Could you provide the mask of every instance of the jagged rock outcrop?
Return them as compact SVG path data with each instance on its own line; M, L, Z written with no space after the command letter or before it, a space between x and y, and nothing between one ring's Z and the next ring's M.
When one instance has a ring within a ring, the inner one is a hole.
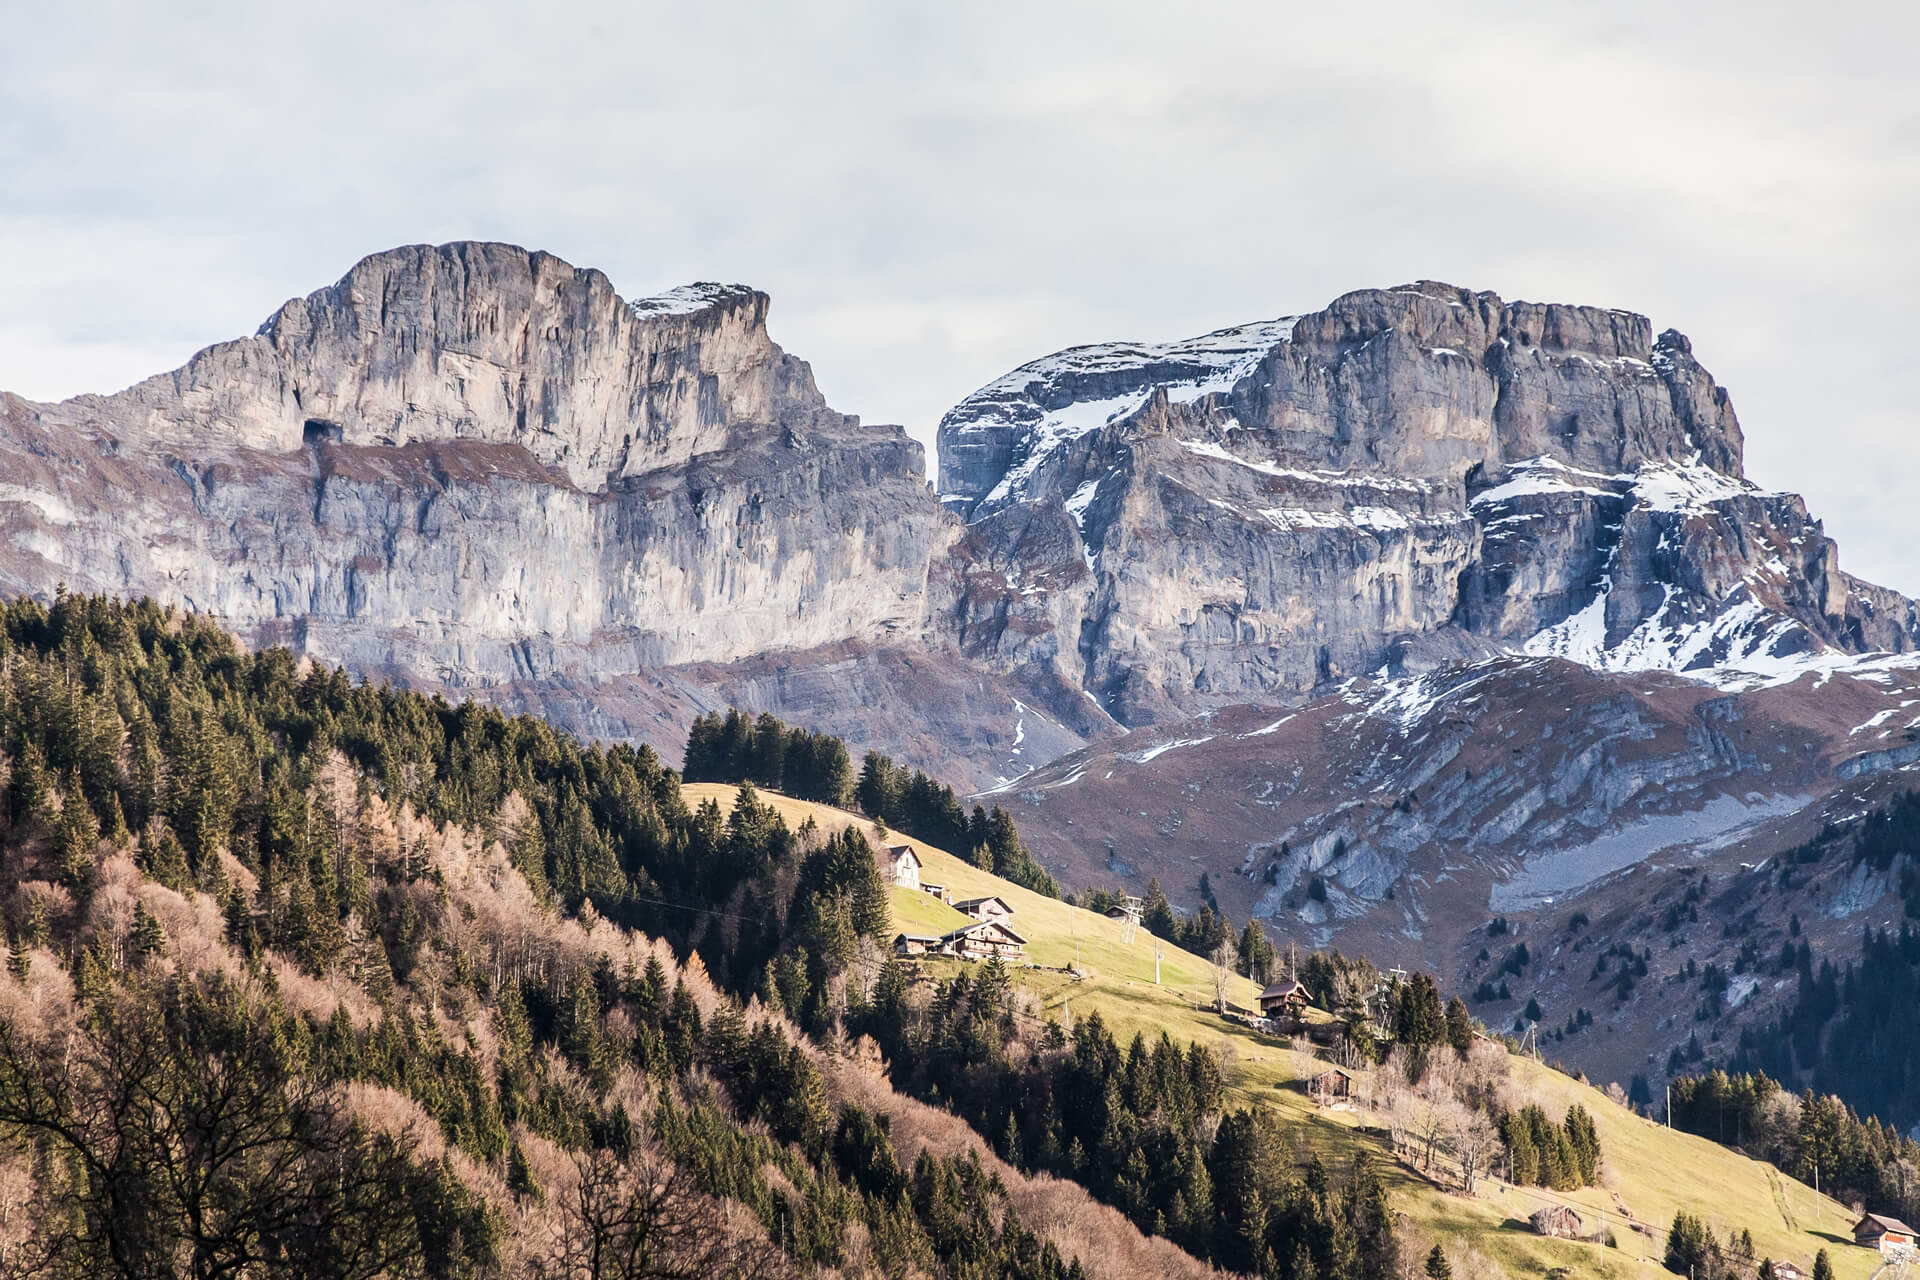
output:
M780 350L766 334L767 295L740 285L695 284L632 302L622 300L604 274L502 243L405 246L364 258L333 286L285 303L251 338L210 346L179 369L107 397L83 397L62 406L72 418L141 431L145 438L185 444L228 441L267 453L289 452L310 438L378 446L456 440L518 445L584 490L726 448L732 429L744 423L809 431L858 425L827 407L805 363Z
M284 305L257 331L119 393L42 406L0 395L0 590L49 594L54 586L163 599L208 612L256 643L282 642L363 673L400 676L562 714L574 728L676 745L686 716L727 692L824 723L840 702L883 724L872 743L991 784L1114 731L1240 701L1300 698L1358 673L1398 675L1519 650L1624 670L1794 662L1816 652L1911 648L1912 602L1851 580L1797 497L1762 493L1741 477L1742 433L1729 402L1681 337L1625 312L1515 302L1434 283L1349 294L1320 311L1165 344L1083 347L1024 366L965 400L940 427L940 498L925 487L921 448L896 427L867 427L825 404L806 365L770 340L766 296L741 286L693 285L629 303L602 274L507 245L464 243L376 253L332 286Z
M739 286L696 285L628 304L601 274L507 245L407 246L363 260L336 285L285 305L251 338L207 348L181 369L114 394L40 406L9 397L0 408L1 524L0 587L45 595L60 580L77 590L152 596L211 613L253 641L285 641L357 669L470 687L535 678L597 679L681 663L730 661L769 651L919 637L928 567L956 533L925 486L922 448L896 427L868 427L827 407L806 367L766 335L767 296Z
M1425 281L1405 288L1350 293L1322 311L1159 346L1125 344L1073 349L1017 369L961 403L940 424L942 497L968 521L967 570L942 583L952 635L977 660L1033 678L1043 670L1086 689L1122 723L1141 724L1252 697L1299 696L1355 672L1423 670L1438 661L1522 648L1607 666L1684 668L1783 659L1828 645L1849 652L1913 647L1917 622L1912 602L1840 573L1834 547L1795 495L1762 493L1742 477L1743 435L1727 394L1694 359L1687 339L1628 312L1523 303Z

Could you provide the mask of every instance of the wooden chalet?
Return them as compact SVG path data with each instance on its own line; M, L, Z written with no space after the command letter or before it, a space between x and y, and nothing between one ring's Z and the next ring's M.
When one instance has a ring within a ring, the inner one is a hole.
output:
M904 887L918 889L920 885L920 875L923 863L910 846L902 844L889 847L887 851L891 877L895 884Z
M938 951L943 940L937 936L906 933L897 934L893 942L893 949L896 956L905 957L928 954Z
M1581 1238L1584 1224L1579 1214L1573 1208L1563 1205L1551 1205L1537 1211L1528 1218L1534 1232L1540 1235L1573 1240Z
M1916 1234L1913 1228L1894 1218L1868 1213L1854 1227L1854 1237L1857 1245L1877 1250L1883 1257L1909 1259L1916 1257Z
M1306 1085L1309 1095L1323 1104L1338 1100L1350 1099L1352 1095L1352 1076L1345 1070L1335 1067L1309 1079Z
M1296 979L1275 979L1258 996L1263 1017L1297 1019L1301 1017L1311 998L1307 988Z
M1026 940L1002 920L982 920L952 932L939 939L939 951L970 960L984 960L996 956L1010 960L1023 960Z
M921 892L925 893L944 903L951 903L950 893L946 886L923 881L918 886Z
M1005 919L1013 914L1013 909L1005 900L997 896L984 897L964 900L952 903L954 909L977 920L983 921Z

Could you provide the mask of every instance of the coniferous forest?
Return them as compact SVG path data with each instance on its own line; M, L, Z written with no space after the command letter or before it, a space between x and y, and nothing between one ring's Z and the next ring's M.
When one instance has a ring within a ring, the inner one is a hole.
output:
M0 1276L769 1276L829 1267L847 1274L1042 1277L1139 1273L1203 1275L1207 1260L1280 1278L1377 1276L1399 1249L1381 1178L1367 1165L1298 1165L1262 1110L1229 1108L1212 1053L1138 1040L1123 1050L1094 1018L1066 1032L1025 1016L995 964L917 999L881 944L891 935L887 895L864 837L790 828L746 785L732 811L684 803L676 774L644 748L586 746L534 720L365 683L275 650L249 655L206 622L155 607L62 594L51 608L20 601L0 611L0 804L8 961L0 986ZM845 751L802 736L801 767L832 777ZM941 1098L959 1118L908 1099Z
M786 725L767 712L754 717L734 709L695 718L685 748L683 775L688 782L753 783L803 799L859 811L901 832L968 857L974 864L1019 885L1058 898L1059 886L1025 848L1011 819L1002 809L975 805L969 815L952 786L941 784L921 771L904 769L887 756L867 752L857 779L851 774L847 746L838 738Z

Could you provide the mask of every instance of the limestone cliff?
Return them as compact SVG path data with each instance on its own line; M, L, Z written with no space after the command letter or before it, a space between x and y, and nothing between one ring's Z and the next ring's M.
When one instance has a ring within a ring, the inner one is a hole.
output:
M806 367L767 336L767 296L739 286L695 285L629 304L601 274L509 245L459 244L400 248L362 260L339 283L281 307L253 337L205 349L180 369L115 394L40 406L9 397L3 402L0 587L45 595L60 580L75 589L155 597L211 613L255 641L283 641L354 668L470 687L528 678L595 679L680 663L726 662L769 651L919 635L928 565L956 534L925 486L922 448L896 427L868 427L827 407Z
M1727 394L1694 359L1687 339L1628 312L1524 303L1429 282L1345 295L1322 311L1163 345L1115 344L1070 350L1012 371L955 407L939 428L943 500L970 522L966 570L943 589L952 634L977 661L1031 675L1045 669L1088 690L1122 723L1139 724L1248 698L1301 695L1350 674L1423 669L1439 661L1514 649L1576 657L1594 666L1691 668L1783 658L1821 648L1908 650L1917 632L1912 602L1843 575L1833 546L1794 495L1763 493L1742 477L1742 433Z

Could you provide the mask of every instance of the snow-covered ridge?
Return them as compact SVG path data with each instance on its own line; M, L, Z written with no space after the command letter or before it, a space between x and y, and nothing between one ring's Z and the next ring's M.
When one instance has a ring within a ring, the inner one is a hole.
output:
M986 497L988 504L1021 494L1034 471L1056 447L1136 413L1156 391L1164 391L1171 403L1190 403L1205 396L1228 393L1279 344L1288 340L1298 316L1227 328L1195 338L1158 344L1120 342L1071 348L1023 365L985 385L950 410L941 423L941 432L959 434L1009 428L1021 430L1015 463Z
M1199 337L1158 344L1115 342L1069 348L1029 362L992 381L959 403L947 416L973 418L963 411L978 401L997 401L1012 394L1034 396L1043 388L1074 376L1137 372L1144 386L1165 385L1173 398L1193 399L1200 395L1226 391L1248 374L1273 347L1290 338L1297 315L1226 328Z
M1733 498L1769 496L1767 492L1741 477L1728 475L1691 459L1685 462L1645 464L1636 471L1610 474L1577 469L1546 455L1511 463L1506 480L1471 497L1470 506L1477 510L1529 496L1559 494L1618 496L1634 495L1636 505L1659 511L1703 511L1713 503Z
M696 282L679 286L651 296L629 300L628 307L638 318L649 318L689 315L733 303L754 293L748 285Z
M1662 671L1705 683L1728 692L1744 692L1790 684L1811 674L1823 681L1837 674L1884 684L1893 672L1920 671L1920 652L1850 654L1816 641L1799 622L1772 611L1751 597L1735 600L1710 619L1691 622L1674 619L1674 592L1660 609L1610 646L1605 639L1609 586L1604 584L1591 602L1572 616L1533 635L1521 648L1527 655L1565 658L1599 671L1624 673Z

